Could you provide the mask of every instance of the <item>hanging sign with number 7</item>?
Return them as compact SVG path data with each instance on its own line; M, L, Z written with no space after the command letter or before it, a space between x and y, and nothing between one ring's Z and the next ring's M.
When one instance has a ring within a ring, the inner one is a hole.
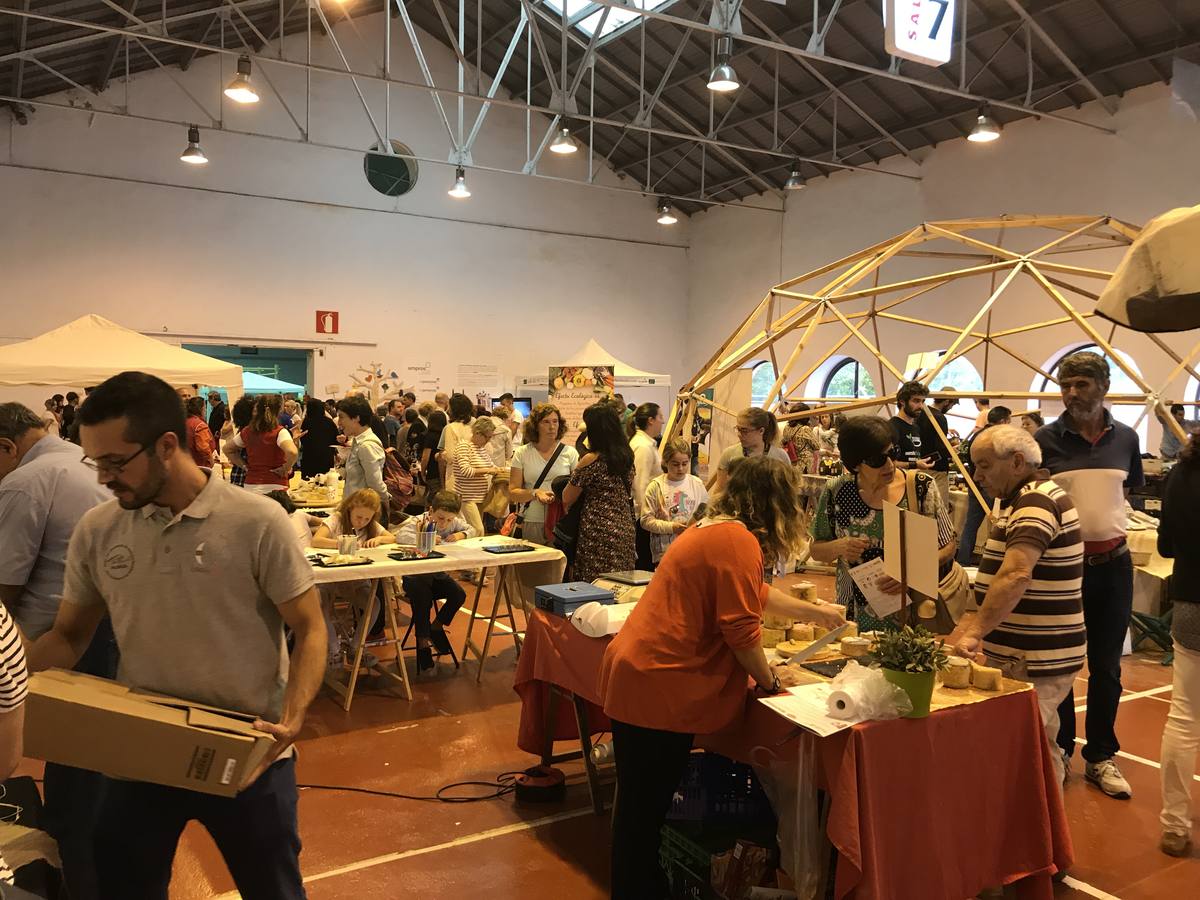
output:
M955 8L956 0L884 0L883 6L885 33L885 48L890 55L932 66L939 66L951 59L954 34Z

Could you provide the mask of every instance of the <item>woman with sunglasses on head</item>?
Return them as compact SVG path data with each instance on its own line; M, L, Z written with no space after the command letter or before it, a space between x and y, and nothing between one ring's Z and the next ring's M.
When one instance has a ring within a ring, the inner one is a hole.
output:
M728 448L721 455L716 473L710 480L707 487L714 494L723 491L728 483L730 475L730 468L738 459L765 456L777 459L791 466L791 460L786 451L777 443L779 438L779 426L775 416L768 411L757 407L751 407L739 412L735 428L739 443Z
M822 491L811 528L811 557L820 562L837 564L836 586L838 603L847 606L847 618L857 622L860 631L895 629L898 623L874 615L849 573L851 567L882 556L884 541L883 504L887 501L909 509L906 472L895 466L891 457L894 433L888 421L872 415L849 418L838 434L838 449L848 474L832 480ZM941 501L933 478L925 472L913 472L918 512L937 519L940 569L952 565L955 548L955 532L949 513ZM899 585L888 578L881 586L884 591L899 592Z

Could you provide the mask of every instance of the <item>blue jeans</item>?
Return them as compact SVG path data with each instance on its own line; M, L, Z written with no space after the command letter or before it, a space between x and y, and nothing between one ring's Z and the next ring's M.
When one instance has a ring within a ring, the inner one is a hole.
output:
M970 566L972 562L972 555L976 542L978 529L983 522L986 514L985 508L980 505L973 492L967 490L968 506L956 556L956 560L963 566ZM992 498L984 493L985 500L992 504Z
M1086 740L1082 755L1086 762L1095 763L1112 758L1121 747L1114 730L1121 692L1121 661L1124 642L1131 618L1133 586L1133 567L1130 554L1126 552L1100 566L1084 566L1083 608L1087 634L1088 686L1085 726ZM1066 697L1059 708L1060 722L1058 745L1069 755L1073 754L1076 732L1073 690Z
M100 896L106 900L167 900L173 860L180 835L189 820L198 820L214 839L244 900L303 900L305 893L299 867L300 840L298 835L295 757L276 762L248 788L232 799L147 783L109 779L96 830L95 849Z

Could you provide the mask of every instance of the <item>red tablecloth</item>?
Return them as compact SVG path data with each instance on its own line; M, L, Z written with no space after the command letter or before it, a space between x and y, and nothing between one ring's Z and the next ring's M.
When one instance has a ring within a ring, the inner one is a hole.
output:
M929 718L866 723L817 742L820 781L831 793L828 837L840 853L835 896L868 900L963 900L987 886L1015 883L1022 898L1052 898L1051 873L1071 865L1073 852L1061 796L1033 691L934 712ZM551 683L593 703L589 724L594 732L606 731L609 724L597 707L596 675L608 640L587 638L563 618L535 612L530 618L514 686L523 701L518 740L520 748L540 756L544 749L547 688ZM750 697L741 720L719 734L699 736L696 745L745 762L755 762L755 747L772 747L777 755L795 751L798 729ZM579 737L569 704L556 716L555 739L565 740Z

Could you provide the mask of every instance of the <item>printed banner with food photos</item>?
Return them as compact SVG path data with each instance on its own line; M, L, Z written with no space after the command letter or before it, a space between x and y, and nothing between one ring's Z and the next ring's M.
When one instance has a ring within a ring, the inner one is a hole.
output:
M614 393L614 370L612 366L599 365L595 366L553 366L549 368L549 402L557 406L567 426L567 431L563 439L568 446L573 446L583 428L582 414L587 407L600 400L612 398Z

